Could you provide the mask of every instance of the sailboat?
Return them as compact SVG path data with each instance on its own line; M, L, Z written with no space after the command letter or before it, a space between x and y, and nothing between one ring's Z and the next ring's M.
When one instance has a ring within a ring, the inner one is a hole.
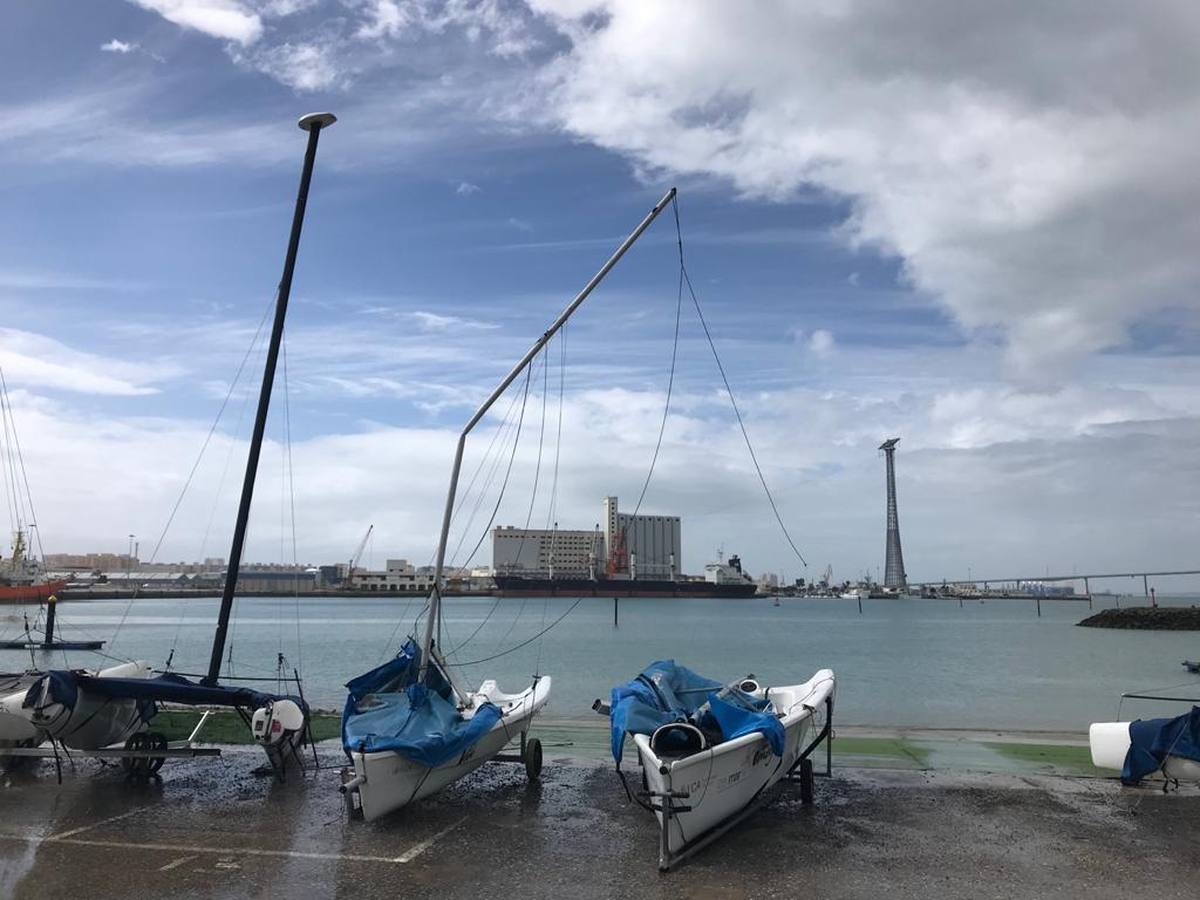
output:
M352 763L342 771L342 789L352 813L370 821L442 789L491 759L496 759L510 742L520 741L519 759L532 779L539 776L542 758L540 742L527 736L533 717L549 699L552 678L537 675L529 687L513 695L500 691L494 680L485 680L476 691L465 687L442 655L436 640L441 631L443 571L452 516L467 437L496 401L547 344L676 195L672 187L510 371L468 421L459 436L440 531L433 582L422 637L410 637L396 657L349 682L342 722L343 749Z
M1144 779L1157 776L1172 782L1200 783L1200 706L1194 706L1190 712L1174 718L1159 718L1126 722L1096 722L1089 726L1089 742L1092 761L1097 768L1120 771L1123 784L1134 785Z
M130 759L149 759L149 764L135 771L155 772L172 750L161 735L146 731L160 702L209 707L218 706L234 708L248 724L255 740L265 748L269 761L281 779L287 759L299 756L295 751L308 731L308 707L301 696L280 696L243 687L221 685L220 672L244 544L274 378L319 135L337 120L331 113L316 113L303 116L297 125L309 135L283 273L278 290L272 330L207 676L197 682L173 673L155 675L145 662L133 662L98 672L79 670L50 671L38 678L25 694L21 707L30 711L30 723L47 737L75 750L96 751L124 741Z

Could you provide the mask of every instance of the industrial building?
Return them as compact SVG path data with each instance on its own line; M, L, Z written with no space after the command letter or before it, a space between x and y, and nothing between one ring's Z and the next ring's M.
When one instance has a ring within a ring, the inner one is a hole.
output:
M515 575L554 575L564 577L590 577L596 567L603 565L604 553L603 536L597 531L526 529L505 526L493 529L493 571L498 574Z
M636 515L619 512L617 496L604 498L602 524L594 530L521 529L509 525L493 529L493 570L496 574L532 576L589 577L606 574L647 579L676 577L681 551L681 520L678 516Z

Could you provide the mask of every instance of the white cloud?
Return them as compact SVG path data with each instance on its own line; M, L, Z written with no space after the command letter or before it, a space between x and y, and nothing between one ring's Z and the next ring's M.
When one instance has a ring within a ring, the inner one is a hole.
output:
M886 2L745 5L691 0L650 4L629 0L586 3L533 0L573 47L549 69L558 121L569 133L630 156L640 167L719 176L751 196L785 199L814 187L852 201L844 238L898 256L912 285L941 302L969 332L997 329L1006 337L1011 372L1022 379L1045 381L1084 354L1121 344L1130 325L1157 309L1199 306L1199 190L1189 149L1200 139L1200 99L1191 80L1177 77L1194 61L1199 8L1187 2L1160 4L1152 14L1119 1L1010 11L993 5L930 0L901 8Z
M99 47L102 51L123 54L127 54L138 48L139 44L124 42L114 38Z
M808 340L808 349L815 355L819 357L827 357L833 352L835 344L833 336L831 332L825 329L817 329L810 336Z
M248 45L258 40L263 31L261 19L250 6L238 0L130 0L143 8L157 13L174 24L200 31L211 36Z
M461 181L455 189L456 194L463 196L468 196L480 192L481 188L477 185L466 181Z
M272 47L253 50L246 57L256 68L278 81L300 91L313 91L327 89L337 84L344 75L328 48L312 43L284 43Z
M79 393L118 396L132 396L157 393L153 383L173 373L174 367L130 362L76 350L54 339L26 331L0 327L0 365L9 384L19 386L24 385L58 389Z
M414 311L403 314L416 322L423 331L443 331L457 329L493 330L499 327L497 324L458 316L441 314L425 311Z

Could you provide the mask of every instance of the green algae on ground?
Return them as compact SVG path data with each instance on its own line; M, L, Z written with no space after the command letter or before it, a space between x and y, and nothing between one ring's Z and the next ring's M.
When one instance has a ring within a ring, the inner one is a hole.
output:
M250 731L237 712L222 710L211 714L197 738L199 742L221 744L252 744ZM201 711L168 709L159 711L152 721L151 730L162 733L169 740L187 740L202 716ZM340 730L340 717L331 713L317 712L312 717L311 724L314 738L318 741L339 736Z
M861 737L835 736L833 746L835 760L840 764L845 765L845 757L863 757L870 758L869 762L877 765L882 762L893 763L905 768L926 768L931 750L899 737ZM822 751L819 749L813 753L819 765L819 758Z
M1089 747L1075 745L1014 743L1004 742L985 742L985 746L1004 757L1015 762L1035 766L1042 770L1056 774L1113 775L1110 771L1099 769L1092 765Z

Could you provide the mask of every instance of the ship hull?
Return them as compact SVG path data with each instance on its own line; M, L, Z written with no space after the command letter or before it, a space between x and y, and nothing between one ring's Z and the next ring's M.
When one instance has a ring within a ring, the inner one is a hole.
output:
M495 595L502 597L534 597L561 596L703 598L708 597L731 598L748 598L755 595L758 587L752 583L719 584L706 581L677 581L644 579L566 578L544 579L497 575Z
M62 590L68 583L64 580L56 580L56 581L23 585L0 585L0 603L11 602L33 602L44 601L50 596Z

